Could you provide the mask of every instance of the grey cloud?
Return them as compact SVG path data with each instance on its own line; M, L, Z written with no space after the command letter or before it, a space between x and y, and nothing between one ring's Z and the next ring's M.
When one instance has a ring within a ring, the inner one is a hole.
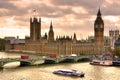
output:
M5 0L6 1L2 0L0 3L0 8L3 9L5 9L9 11L7 12L0 12L1 15L4 16L14 16L12 15L21 16L23 15L27 12L26 9L19 8L19 6L16 6L12 3L10 3L10 0L9 1Z
M31 15L34 13L29 13L29 10L31 10L31 11L34 9L38 10L40 16L42 17L53 18L58 18L56 19L63 18L64 20L64 16L72 14L73 16L74 14L74 19L77 20L83 20L84 22L84 24L79 24L69 25L63 24L66 23L70 24L68 23L70 22L59 22L59 24L55 25L54 28L59 28L64 30L68 29L67 30L75 32L77 30L84 31L88 32L93 31L94 23L94 19L93 21L87 20L91 18L91 16L96 16L99 6L98 0L51 0L51 2L52 6L48 5L44 3L31 4L29 5L25 8L22 8L18 6L20 5L15 6L15 5L6 0L1 0L0 3L0 8L6 9L9 11L2 15L3 16L16 16L15 19L17 22L18 20L18 25L22 26L26 26L29 27L29 18L28 14L32 14ZM101 11L103 16L110 15L115 15L113 16L119 15L120 11L119 9L120 5L119 6L120 1L117 0L117 3L111 4L108 3L104 0L103 0L101 4ZM82 7L88 11L88 14L81 14L75 13L72 9L72 7ZM64 9L59 7L61 6L68 6L68 7ZM111 22L107 23L109 22L105 23L106 26L109 26L107 25ZM105 3L106 7L103 6ZM26 17L23 16L27 15L26 16ZM1 11L0 13L1 15Z
M111 15L115 16L120 15L120 9L119 11L120 5L120 1L119 0L113 1L115 0L108 0L111 2L109 3L105 0L104 1L104 3L102 3L101 8L101 10L104 16L105 14L105 16L108 15L106 16Z
M38 5L34 4L28 5L28 7L24 8L20 8L19 6L15 6L11 3L7 2L3 2L0 4L5 5L1 7L0 5L0 7L3 8L10 10L8 11L10 12L3 14L6 16L7 15L11 15L9 16L13 15L20 16L27 14L26 15L28 14L28 10L37 9L39 11L40 15L40 16L47 17L60 17L71 14L75 14L77 17L77 13L76 15L75 12L71 10L72 7L77 6L81 6L82 5L84 7L88 6L86 7L90 8L89 5L92 6L94 6L88 2L90 2L91 1L79 0L53 0L55 1L52 0L51 3L55 6L52 7L48 5L41 3L39 5L37 4ZM58 6L61 5L67 5L67 6L71 5L72 6L65 9L62 9ZM90 11L91 11L93 10L87 9ZM57 14L52 14L55 13ZM90 13L92 12L88 12Z
M34 9L38 10L39 15L43 17L53 17L51 18L61 17L72 13L74 12L70 9L72 8L62 9L57 6L52 7L48 5L44 4L41 4L37 6L37 7L36 9L36 5L34 5L27 7L27 10ZM55 14L54 15L54 13L55 13Z
M112 6L114 5L110 5L104 8L102 8L103 14L106 15L114 15L115 16L120 15L120 8L119 10L120 6L120 5L116 6L117 5Z
M51 4L52 3L57 6L61 6L59 5L64 6L85 6L83 7L90 6L96 6L98 4L95 4L99 2L97 0L93 1L89 0L85 1L87 0L51 0ZM91 4L90 5L90 3L91 3Z
M97 0L86 0L88 1L84 0L51 0L51 4L52 3L56 6L69 6L73 7L77 6L78 7L80 6L85 7L83 8L90 10L91 9L95 10L94 9L99 7L99 4Z
M78 7L82 7L88 11L89 15L96 15L96 14L100 5L101 9L101 11L102 11L104 15L119 15L120 11L119 9L120 5L119 6L120 2L119 0L114 1L110 0L108 0L112 3L109 3L105 0L100 1L98 0L86 0L88 1L84 0L51 0L51 3L56 6L63 6ZM106 7L104 7L105 4Z
M13 4L6 0L1 0L0 3L0 8L11 9L16 9L16 5L15 7Z

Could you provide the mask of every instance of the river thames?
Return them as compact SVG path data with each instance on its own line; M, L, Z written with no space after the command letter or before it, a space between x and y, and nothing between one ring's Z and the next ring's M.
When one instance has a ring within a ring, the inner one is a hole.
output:
M77 63L68 63L52 64L43 64L35 66L31 66L19 67L15 67L15 65L14 64L19 64L14 62L14 63L13 65L13 63L6 64L4 69L0 69L0 80L120 80L120 67L106 66L100 66L90 65L89 62L79 63L81 62ZM85 77L82 78L78 77L65 76L61 75L56 75L52 73L52 72L57 69L75 69L81 71L83 71L85 73ZM20 57L21 54L17 54L11 53L0 52L0 57L4 57L8 58L15 57Z

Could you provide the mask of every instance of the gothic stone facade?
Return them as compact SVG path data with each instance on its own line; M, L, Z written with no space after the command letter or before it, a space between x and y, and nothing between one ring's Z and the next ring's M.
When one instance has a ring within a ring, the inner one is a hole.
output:
M30 37L26 37L25 40L25 42L23 46L24 49L22 50L31 51L35 51L37 53L46 55L47 54L67 55L73 54L82 55L88 55L97 54L103 51L102 48L103 50L103 44L104 40L103 42L104 25L103 21L101 17L100 9L99 8L96 20L94 25L95 27L94 26L95 36L95 43L87 41L88 40L77 40L77 38L75 32L73 38L68 36L64 36L62 37L60 36L55 39L54 38L54 32L52 24L52 23L51 21L50 28L48 34L48 36L46 32L45 34L42 38L41 35L41 18L39 18L39 19L35 17L31 18L30 19ZM98 48L96 47L99 47L99 51L98 53Z

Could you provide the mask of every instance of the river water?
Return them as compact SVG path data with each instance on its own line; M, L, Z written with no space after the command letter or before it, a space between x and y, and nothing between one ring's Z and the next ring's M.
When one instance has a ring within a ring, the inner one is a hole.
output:
M17 67L5 68L0 70L0 80L120 80L120 67L116 67L110 66L111 67L105 66L100 66L90 65L89 62L82 63L78 62L80 63L68 63L52 64L43 64L35 66L29 66L21 67ZM80 71L83 71L85 73L85 77L82 78L78 77L65 76L61 75L56 75L52 73L52 72L57 69L76 69ZM20 57L21 54L16 54L10 53L0 52L0 57ZM8 66L12 65L14 64L10 64Z

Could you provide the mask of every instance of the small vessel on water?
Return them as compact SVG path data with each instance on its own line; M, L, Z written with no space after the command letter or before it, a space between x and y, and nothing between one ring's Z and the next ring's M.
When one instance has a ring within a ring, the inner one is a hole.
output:
M103 53L105 54L101 55L95 55L90 62L90 64L95 65L110 66L114 65L113 64L113 62L110 54Z
M99 65L100 64L100 60L92 60L90 63L90 64L95 65Z
M84 77L85 73L75 70L69 70L63 69L59 69L52 72L55 74L59 74L64 75L73 76Z
M120 66L120 58L118 56L114 56L113 62L113 66Z
M113 62L113 66L120 66L120 61L113 61L112 64Z
M113 62L109 60L93 60L89 63L93 65L97 65L108 66L112 66L113 64Z

